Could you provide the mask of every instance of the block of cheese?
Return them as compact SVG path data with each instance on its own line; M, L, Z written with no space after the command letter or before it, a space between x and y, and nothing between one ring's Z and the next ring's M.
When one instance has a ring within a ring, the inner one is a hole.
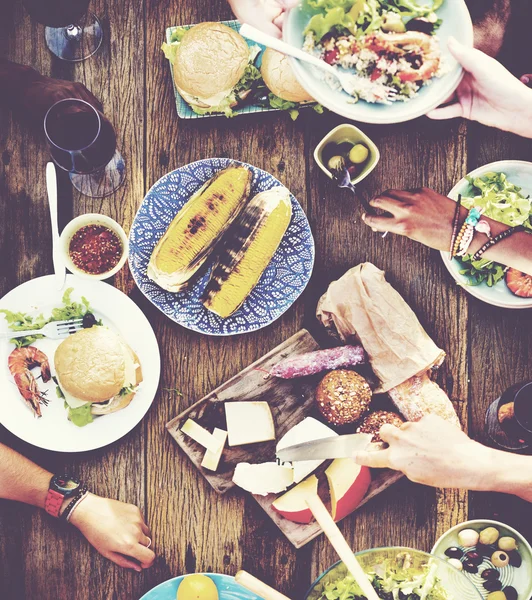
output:
M325 424L312 417L307 417L290 429L279 441L276 448L277 451L298 444L326 438L339 435ZM298 483L319 467L325 461L321 460L310 460L308 461L294 461L292 465L294 469L294 482Z
M203 468L213 471L217 470L223 451L227 438L227 432L219 428L215 428L212 435L221 442L220 448L217 452L213 452L207 449L201 464Z
M280 466L274 462L257 464L239 463L236 465L233 477L233 482L243 489L253 494L266 496L271 493L279 493L285 491L293 482L293 469L290 467Z
M225 402L225 412L226 416L229 447L269 441L275 439L275 428L270 408L267 402Z
M199 444L214 453L217 453L223 445L219 439L191 419L188 419L182 427L181 431L190 437Z

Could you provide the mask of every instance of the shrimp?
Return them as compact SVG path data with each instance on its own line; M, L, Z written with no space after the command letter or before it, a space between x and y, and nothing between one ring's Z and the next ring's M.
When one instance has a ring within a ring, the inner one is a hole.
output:
M21 394L31 408L38 417L42 416L40 405L42 403L46 403L42 393L38 389L36 380L34 376L31 372L32 368L40 366L42 379L45 383L51 379L50 367L48 357L40 350L32 346L14 349L8 357L8 367Z
M401 68L396 74L402 82L426 81L432 78L436 73L440 65L441 59L439 53L438 45L434 37L421 32L410 31L403 33L382 33L371 36L368 40L367 47L371 50L378 52L390 52L400 57L411 55L416 55L420 57L421 65L416 69L413 65Z

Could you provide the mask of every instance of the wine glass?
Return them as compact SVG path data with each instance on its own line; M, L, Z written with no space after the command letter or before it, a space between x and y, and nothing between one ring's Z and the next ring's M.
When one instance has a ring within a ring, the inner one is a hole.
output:
M526 451L532 448L532 382L521 382L510 387L498 398L491 404L486 413L486 429L491 440L501 447L513 451Z
M24 4L29 14L39 22L45 25L45 37L48 48L54 55L63 60L71 62L76 62L84 60L94 54L102 43L103 34L100 22L95 15L87 11L90 0L24 0Z
M44 121L44 128L54 162L62 169L69 172L72 185L84 195L94 198L102 198L114 192L125 180L125 163L120 153L116 148L116 136L112 125L107 118L86 101L78 99L71 98L58 101L47 111Z

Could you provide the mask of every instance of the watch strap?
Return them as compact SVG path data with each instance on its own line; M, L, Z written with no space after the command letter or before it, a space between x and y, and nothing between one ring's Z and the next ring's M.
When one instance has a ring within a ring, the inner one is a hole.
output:
M58 518L62 504L64 500L64 495L52 489L49 489L46 497L45 504L45 509L47 513L56 518Z

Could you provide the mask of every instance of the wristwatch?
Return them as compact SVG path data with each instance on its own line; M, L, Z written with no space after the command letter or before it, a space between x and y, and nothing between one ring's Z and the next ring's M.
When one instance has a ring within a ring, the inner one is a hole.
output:
M79 480L70 475L63 474L61 475L55 475L51 478L48 491L45 502L45 509L47 513L54 517L59 518L60 510L64 500L74 496L82 485Z

